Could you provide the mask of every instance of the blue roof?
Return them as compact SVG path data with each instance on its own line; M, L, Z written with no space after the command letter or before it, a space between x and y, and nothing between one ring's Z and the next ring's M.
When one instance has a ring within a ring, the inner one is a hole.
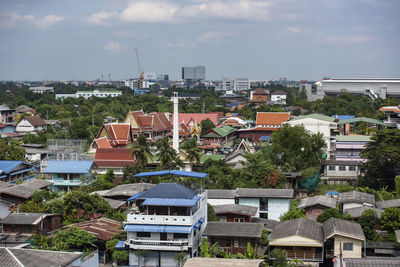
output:
M179 184L173 183L160 183L143 193L138 199L157 198L178 199L193 199L196 195L197 197L197 192L193 190Z
M270 141L271 136L260 136L259 140L260 138L260 141Z
M4 173L2 172L9 174L14 169L18 166L24 162L22 161L14 161L0 160L0 173Z
M73 173L88 174L90 171L93 161L61 161L51 160L48 165L44 171L44 173Z
M143 193L144 192L140 192L138 193L137 193L131 197L127 199L128 202L131 201L138 199Z
M149 225L131 225L129 224L124 226L124 230L128 232L153 232L174 233L179 233L188 234L192 231L190 226L179 226Z
M138 174L135 175L135 177L157 176L168 175L174 175L187 177L204 178L209 174L206 173L194 172L175 170L166 170L164 171L145 172L142 172Z
M338 118L340 120L344 120L356 118L355 117L354 115L331 115L331 117L336 118Z
M142 204L142 205L153 206L176 206L187 207L191 207L195 206L197 202L200 198L200 196L196 196L192 199L180 199L172 198L174 199L164 198L147 198Z
M325 194L328 196L333 195L338 195L340 194L336 191L329 191Z

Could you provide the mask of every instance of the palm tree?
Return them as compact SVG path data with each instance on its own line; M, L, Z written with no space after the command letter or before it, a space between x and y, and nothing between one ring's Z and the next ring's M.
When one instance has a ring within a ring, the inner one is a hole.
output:
M186 158L191 164L192 169L194 163L199 164L200 162L201 154L201 150L198 148L197 143L197 138L195 137L189 139L183 143L182 148L187 154Z
M152 156L149 143L148 144L146 138L144 135L140 135L137 140L137 141L133 143L128 147L131 151L131 155L134 156L138 163L142 165L142 166L146 166L148 163L148 158L152 159Z
M164 167L170 168L174 160L176 159L177 155L176 151L171 147L168 139L167 138L163 138L158 140L156 144L158 152L157 153L161 166Z

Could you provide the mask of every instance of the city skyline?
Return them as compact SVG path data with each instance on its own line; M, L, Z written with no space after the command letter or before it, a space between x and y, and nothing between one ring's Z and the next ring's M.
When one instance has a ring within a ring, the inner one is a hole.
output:
M348 78L354 77L395 78L400 76L400 23L396 13L400 8L399 1L358 0L354 1L309 1L291 0L279 1L237 0L223 1L191 0L169 1L165 0L131 1L122 0L81 2L77 0L55 2L50 0L26 1L5 0L0 3L0 32L3 37L0 41L0 80L93 80L110 74L112 80L120 80L139 76L134 48L138 48L143 71L169 74L170 79L180 79L182 67L204 65L207 70L206 79L220 80L224 77L276 80L284 76L291 80L318 80L325 76Z

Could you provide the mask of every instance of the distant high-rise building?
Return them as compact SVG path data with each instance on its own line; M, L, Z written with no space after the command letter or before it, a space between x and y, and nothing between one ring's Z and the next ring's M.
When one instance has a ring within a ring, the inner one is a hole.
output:
M186 80L197 81L205 80L206 78L206 73L205 66L196 66L194 67L182 67L182 79Z
M233 89L234 91L238 91L249 90L250 88L250 80L247 78L239 78L234 80Z

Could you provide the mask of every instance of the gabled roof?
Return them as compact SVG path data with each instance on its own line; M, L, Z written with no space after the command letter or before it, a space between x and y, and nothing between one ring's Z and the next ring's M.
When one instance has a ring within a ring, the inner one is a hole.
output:
M130 125L129 123L112 123L108 124L104 124L103 126L107 131L109 135L110 139L109 141L111 145L115 146L118 145L127 145L128 143L131 139L131 135L130 130L131 130ZM100 133L101 132L101 128L99 132Z
M360 240L365 240L365 237L361 227L360 224L336 218L331 218L323 222L324 236L324 240L326 240L330 238L335 235L340 235Z
M89 174L93 163L93 161L61 161L51 160L46 168L43 172L44 173L70 173L85 174Z
M36 225L46 217L55 215L56 214L36 213L11 213L3 219L3 224L7 224L26 225Z
M378 266L383 267L396 267L400 265L400 257L369 257L365 258L344 258L345 266L348 267L374 267Z
M275 220L260 218L256 217L252 217L250 221L253 222L262 223L264 228L265 229L270 232L274 231L273 230L280 222Z
M1 195L8 195L16 197L25 199L29 199L36 191L41 191L38 189L34 188L21 184L19 185L14 185L4 189L1 191Z
M236 151L231 154L225 158L225 162L229 161L234 158L238 156L243 156L243 158L246 154L247 153L242 150L238 150L240 151Z
M179 184L173 183L160 183L143 193L139 198L140 199L153 198L158 198L179 199L192 199L198 194L195 191Z
M70 225L67 227L75 226L92 234L98 239L100 240L107 241L111 240L115 235L123 231L121 222L110 219L103 217L96 219L82 222Z
M236 196L239 197L244 197L257 198L261 197L276 198L293 198L294 190L292 189L274 189L268 188L264 189L260 188L237 188L236 192Z
M375 205L375 196L372 194L370 194L358 191L352 191L348 192L344 192L339 194L339 203L348 203L350 202L359 203L361 204L366 203Z
M282 123L288 121L290 118L290 113L288 112L257 112L256 123L258 125L282 125Z
M391 127L391 124L384 123L383 121L378 120L370 118L362 117L356 117L356 118L344 120L340 120L338 123L338 125L346 124L350 124L362 122L373 124L376 124L388 127Z
M16 161L0 160L0 174L3 173L9 174L10 173L16 168L20 165L24 163L23 161Z
M366 210L372 209L373 210L376 212L378 218L380 218L383 211L384 210L374 208L367 206L364 206L360 207L356 207L347 209L343 212L346 214L348 214L353 218L357 218L361 217L362 213Z
M253 91L253 95L268 95L268 94L267 90L260 88L258 88Z
M279 90L277 91L275 91L270 94L272 95L287 95L287 93L283 91Z
M225 222L221 222L209 221L203 233L204 236L210 236L233 237L239 237L256 238L260 238L262 233L263 227L263 223L245 223Z
M380 201L376 202L376 206L378 209L395 208L400 208L400 199L391 199L393 200Z
M82 253L78 252L67 252L44 250L20 248L0 248L0 265L3 266L13 267L16 266L20 267L27 266L37 266L56 267L60 267L71 266L71 264L82 256Z
M53 184L53 183L46 180L38 179L31 179L21 184L27 187L33 188L36 189L43 189Z
M234 199L235 194L235 190L227 189L207 189L207 198L210 199Z
M133 184L124 184L118 185L104 193L103 196L106 197L123 196L130 197L140 192L143 192L155 186L154 184L146 183L135 183Z
M102 148L112 148L112 145L111 147L110 143L106 137L105 136L97 139L94 139L94 143L96 143L97 147L97 149Z
M189 124L191 121L195 122L198 124L200 124L203 120L208 119L210 119L216 126L218 123L218 114L216 113L179 113L178 116L178 122L181 123ZM173 117L171 114L170 122L171 120L171 124L173 124Z
M299 204L297 208L299 209L303 209L308 207L317 206L317 205L322 206L329 208L336 208L337 200L334 198L333 198L320 195L318 196L310 197L302 199L301 199Z
M226 126L216 127L208 131L203 137L215 137L219 138L221 137L225 137L232 133L236 131L236 129L229 126L225 125Z
M28 116L23 118L28 121L31 125L35 127L38 126L45 126L47 125L45 121L39 116Z
M299 218L293 220L285 221L278 224L274 229L270 237L270 241L278 239L296 236L302 237L317 241L322 244L324 241L324 237L323 228L321 223L303 218Z
M136 161L134 157L131 153L130 149L126 148L98 148L96 152L94 164L99 168L104 167L119 167L132 166L136 164Z
M305 115L301 116L298 116L290 120L293 121L300 120L309 118L319 120L328 122L332 122L332 123L336 121L337 119L333 117L331 117L321 114L314 113L314 114Z
M258 208L257 207L241 205L237 204L227 204L225 205L219 205L213 206L213 207L215 214L233 214L249 216L255 216L257 212Z

